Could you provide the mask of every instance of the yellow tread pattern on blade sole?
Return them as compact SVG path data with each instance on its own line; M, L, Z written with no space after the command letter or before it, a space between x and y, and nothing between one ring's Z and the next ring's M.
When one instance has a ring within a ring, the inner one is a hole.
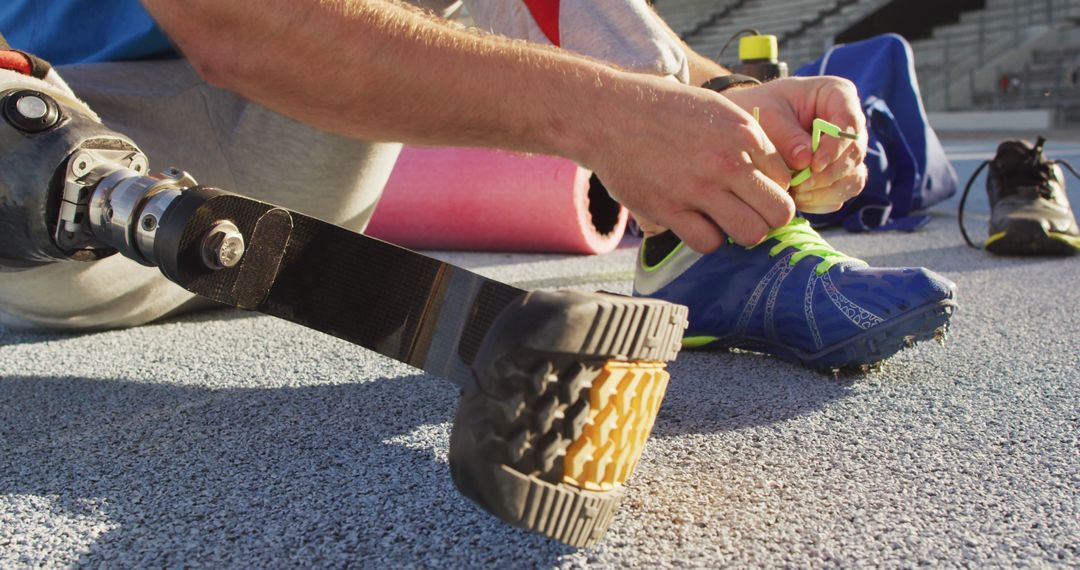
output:
M639 459L652 428L668 383L669 375L663 362L628 362L608 361L593 382L589 392L589 417L580 437L567 447L564 465L564 482L586 490L599 491L611 490L625 482L632 473Z

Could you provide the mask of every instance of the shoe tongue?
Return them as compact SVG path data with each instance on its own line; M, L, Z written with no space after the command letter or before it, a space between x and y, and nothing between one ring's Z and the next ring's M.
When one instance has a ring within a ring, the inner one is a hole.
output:
M997 150L994 160L1001 167L1007 168L1015 166L1018 163L1030 164L1031 158L1031 154L1033 147L1025 141L1019 140L1009 140L1001 143Z
M672 232L669 230L659 234L648 238L643 241L643 250L645 264L650 267L657 265L665 259L682 241Z
M1050 174L1049 165L1045 158L1040 154L1036 156L1034 147L1026 141L1017 140L1003 141L999 146L993 162L996 170L1011 185L1038 186L1046 183L1046 177Z

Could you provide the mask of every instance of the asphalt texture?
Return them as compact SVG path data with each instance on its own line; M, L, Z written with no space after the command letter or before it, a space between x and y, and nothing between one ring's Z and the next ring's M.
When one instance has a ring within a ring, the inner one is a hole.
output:
M671 367L673 378L652 436L613 528L596 548L576 550L504 525L458 494L450 481L446 455L457 392L449 383L346 343L275 319L234 311L211 312L128 330L78 335L33 335L0 329L0 567L567 567L1080 566L1080 259L1001 258L965 247L955 223L957 197L933 209L933 222L916 233L825 234L837 248L879 266L924 265L957 282L960 306L945 346L925 342L896 355L881 371L833 377L755 354L684 352ZM634 249L631 244L602 257L444 253L440 257L524 287L629 290ZM993 152L994 141L951 139L947 144L962 179ZM987 206L980 181L968 210L971 234L984 237ZM1053 142L1049 155L1080 162L1080 143ZM1080 181L1069 179L1071 201L1080 205Z

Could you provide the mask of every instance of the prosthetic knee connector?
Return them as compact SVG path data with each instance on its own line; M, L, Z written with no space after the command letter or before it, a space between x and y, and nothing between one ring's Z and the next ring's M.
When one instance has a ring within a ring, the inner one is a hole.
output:
M34 88L0 89L0 271L15 271L62 260L93 261L120 251L126 256L147 265L156 265L152 247L160 215L183 188L194 186L194 180L175 168L156 175L148 175L148 159L130 139L107 128L84 106L60 93L51 94Z

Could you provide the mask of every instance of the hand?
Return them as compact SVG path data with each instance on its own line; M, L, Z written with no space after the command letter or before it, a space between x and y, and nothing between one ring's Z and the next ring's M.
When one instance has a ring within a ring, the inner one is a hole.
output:
M786 191L791 173L784 159L752 116L718 93L657 78L624 74L621 80L608 83L608 95L586 129L588 142L579 160L598 175L614 198L629 208L648 233L670 228L694 251L709 252L720 246L728 235L737 243L748 246L758 244L771 228L787 224L794 214L795 205Z
M854 85L848 80L836 77L781 78L758 86L726 90L723 95L747 111L759 106L761 127L777 147L782 157L794 171L810 167L813 174L809 180L792 189L795 205L800 211L816 214L838 211L845 202L861 192L866 182L867 172L864 162L867 140L865 120ZM818 152L811 152L810 128L814 118L820 118L859 135L857 140L829 137L822 137Z

